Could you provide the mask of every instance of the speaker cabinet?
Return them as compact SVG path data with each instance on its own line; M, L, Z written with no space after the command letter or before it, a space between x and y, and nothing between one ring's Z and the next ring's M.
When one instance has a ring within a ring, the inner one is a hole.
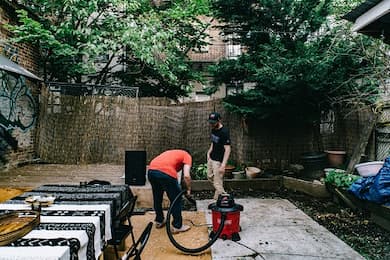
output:
M146 179L146 151L126 151L125 154L125 183L129 185L138 185L140 186L145 185Z

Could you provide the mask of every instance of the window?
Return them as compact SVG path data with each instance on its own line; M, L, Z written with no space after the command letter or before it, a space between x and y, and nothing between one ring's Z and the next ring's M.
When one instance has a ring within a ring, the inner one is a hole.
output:
M321 114L320 133L323 134L331 134L335 132L334 126L335 120L335 115L334 111L330 111L326 113L322 112Z
M243 85L242 81L235 81L226 85L226 95L234 95L242 92L243 90Z
M242 54L241 48L241 44L239 42L236 35L229 35L228 38L228 40L226 44L226 57L231 59L235 59Z

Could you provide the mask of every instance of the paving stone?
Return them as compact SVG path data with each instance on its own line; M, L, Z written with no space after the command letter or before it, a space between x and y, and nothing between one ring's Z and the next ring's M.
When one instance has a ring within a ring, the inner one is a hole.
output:
M365 259L341 240L316 222L287 200L281 199L263 199L249 198L247 199L235 199L235 202L242 205L244 209L240 214L240 225L241 229L240 234L241 240L236 242L229 240L218 239L212 246L212 256L214 260L247 259L324 259ZM207 209L208 205L214 201L211 200L197 201L198 211L203 210L206 212L206 219L208 223L212 223L211 216L211 210Z

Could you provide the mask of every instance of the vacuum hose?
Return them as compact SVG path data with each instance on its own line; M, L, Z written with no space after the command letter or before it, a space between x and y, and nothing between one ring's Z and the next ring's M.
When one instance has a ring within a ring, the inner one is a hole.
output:
M175 204L181 197L186 191L185 190L181 192L180 192L174 200L170 206L168 210L166 222L166 228L167 234L172 244L178 249L186 253L198 253L203 251L209 248L218 238L222 232L225 223L226 217L226 213L221 212L221 223L217 231L216 232L206 244L198 248L187 248L181 245L174 239L170 226L170 218L172 209Z

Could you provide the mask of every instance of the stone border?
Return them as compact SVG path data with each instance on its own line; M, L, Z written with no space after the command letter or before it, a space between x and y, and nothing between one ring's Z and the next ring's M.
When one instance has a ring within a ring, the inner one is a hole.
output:
M258 190L275 191L279 190L282 186L282 178L279 176L271 178L242 179L224 179L224 185L225 189L230 190L230 189L237 190ZM207 180L193 180L191 185L192 191L199 191L212 190L214 189L211 183Z
M245 179L224 179L224 185L225 189L230 190L241 190L246 191L255 190L274 191L278 191L283 187L291 190L298 191L302 192L311 196L319 198L327 198L331 196L326 187L325 184L308 181L291 177L281 176L275 176L277 177L267 178ZM212 185L209 181L205 180L192 180L192 191L205 191L214 189Z

